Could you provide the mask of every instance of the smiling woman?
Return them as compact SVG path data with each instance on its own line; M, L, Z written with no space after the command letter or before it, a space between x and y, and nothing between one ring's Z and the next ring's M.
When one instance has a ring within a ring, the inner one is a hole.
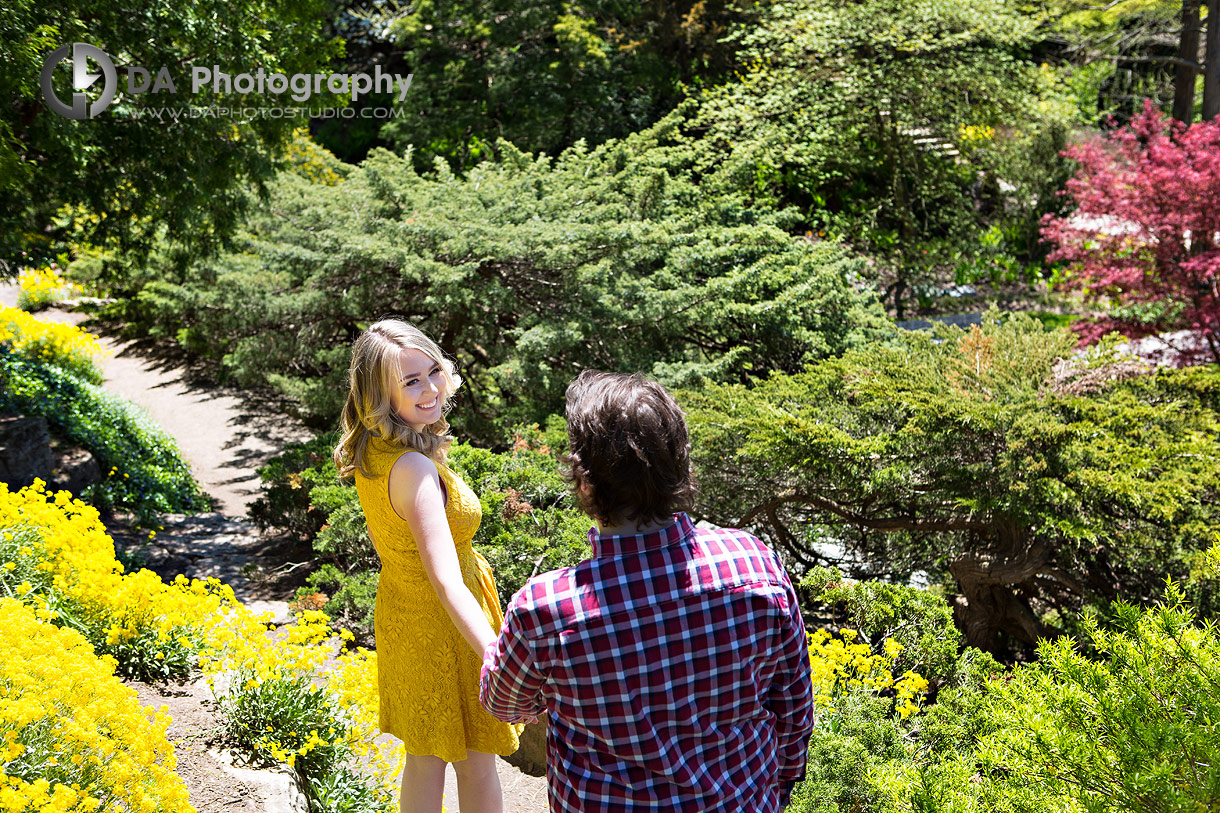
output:
M493 754L508 755L517 751L519 727L501 723L484 711L478 701L478 686L484 651L495 641L503 616L490 566L470 544L482 518L479 500L466 483L447 464L447 450L453 440L445 414L462 380L435 343L411 324L387 319L371 325L353 345L349 378L350 390L343 410L341 439L333 455L341 476L354 476L362 510L382 566L374 616L379 662L378 678L380 729L404 741L407 757L402 779L401 812L440 812L446 763L454 762L462 810L498 813L504 807Z
M448 396L446 376L441 364L417 348L408 348L400 351L398 367L399 374L398 385L391 392L391 404L395 414L417 432L423 432L425 427L438 421L442 415L442 405Z

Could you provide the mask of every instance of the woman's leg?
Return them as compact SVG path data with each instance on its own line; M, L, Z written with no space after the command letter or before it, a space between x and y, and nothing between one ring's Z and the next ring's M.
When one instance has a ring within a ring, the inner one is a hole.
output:
M446 762L435 756L416 756L406 753L400 793L400 813L440 813L443 799Z
M497 771L495 755L468 750L466 759L452 764L456 772L460 813L503 813L502 793Z

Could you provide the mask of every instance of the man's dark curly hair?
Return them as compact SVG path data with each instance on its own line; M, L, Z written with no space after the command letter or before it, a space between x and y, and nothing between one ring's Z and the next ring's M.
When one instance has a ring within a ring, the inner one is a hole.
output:
M675 511L690 509L696 489L690 465L690 441L684 415L670 393L659 383L639 373L627 374L584 371L569 386L566 393L566 412L569 449L564 461L578 501L587 514L605 525L634 521L640 526L668 518ZM583 493L577 486L582 483L590 487L589 493Z

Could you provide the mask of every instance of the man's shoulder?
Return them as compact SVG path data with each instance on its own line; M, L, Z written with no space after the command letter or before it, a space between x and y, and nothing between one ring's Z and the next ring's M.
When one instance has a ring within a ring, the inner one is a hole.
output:
M695 530L694 538L701 560L711 577L727 586L753 583L782 584L787 581L786 571L778 555L760 539L748 532L732 528L699 527Z
M531 578L510 600L507 612L528 620L531 626L541 629L581 614L582 606L578 572L581 564L545 572Z

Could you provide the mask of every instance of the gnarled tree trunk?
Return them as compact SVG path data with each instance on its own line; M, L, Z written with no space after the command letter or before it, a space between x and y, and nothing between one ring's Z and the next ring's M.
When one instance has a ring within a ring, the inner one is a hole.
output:
M1027 601L1020 597L1014 588L1031 581L1047 564L1051 554L1043 543L1028 544L1020 527L1013 526L1003 529L1002 535L984 550L964 553L950 563L950 571L956 580L965 600L954 608L955 621L964 634L967 644L999 655L1004 651L999 636L1003 632L1014 640L1028 646L1035 645L1044 628Z

